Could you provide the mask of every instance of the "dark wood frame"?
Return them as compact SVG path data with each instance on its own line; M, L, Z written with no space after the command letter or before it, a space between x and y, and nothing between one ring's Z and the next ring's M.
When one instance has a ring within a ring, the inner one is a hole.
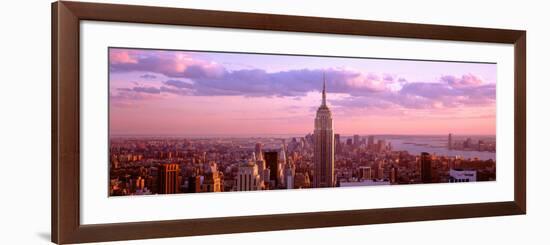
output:
M526 31L402 23L264 14L123 5L68 2L52 3L52 97L52 128L51 229L52 241L58 243L73 243L198 235L326 227L447 219L526 214ZM472 204L447 205L307 213L198 219L89 225L80 225L79 187L80 141L79 44L79 24L81 20L87 20L232 28L354 35L500 43L513 44L515 52L514 79L515 86L514 107L515 116L514 201Z

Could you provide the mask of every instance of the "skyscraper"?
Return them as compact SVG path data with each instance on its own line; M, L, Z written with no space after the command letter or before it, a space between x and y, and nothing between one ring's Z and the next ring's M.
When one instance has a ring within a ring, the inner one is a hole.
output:
M451 150L452 150L452 135L453 134L449 133L448 138L448 149Z
M335 134L334 136L335 146L335 150L337 154L341 153L341 149L340 134Z
M285 150L284 143L283 144L279 152L278 160L278 164L277 169L278 170L277 175L278 183L278 187L285 187L286 185L285 183L284 170L287 163Z
M265 188L266 187L269 187L270 177L270 172L269 168L266 167L266 161L265 161L262 153L258 154L253 153L255 157L254 157L256 160L256 164L258 168L258 173L260 176L260 180L266 184ZM258 151L258 147L256 147L256 151ZM261 147L259 151L260 153L261 151ZM258 146L258 144L255 145Z
M193 175L189 177L188 178L188 188L187 192L192 193L197 193L201 192L201 176L197 175Z
M292 189L294 188L295 178L295 165L289 160L285 167L284 172L284 182L286 189Z
M372 135L368 137L368 143L367 145L368 149L372 149L370 150L374 149L374 135L373 137Z
M360 168L359 166L359 178L362 180L371 180L373 179L372 168L370 167L365 166L361 166Z
M171 194L179 192L179 188L178 173L180 172L178 164L171 163L173 164L163 164L159 166L158 179L158 194Z
M326 103L326 83L323 76L322 105L318 108L315 120L314 129L314 167L313 186L317 188L322 187L333 187L335 182L334 179L334 138L331 112Z
M294 183L294 187L297 189L305 188L309 188L310 186L310 180L309 176L307 172L303 172L303 173L298 172L297 174L296 172Z
M217 169L217 164L215 163L210 163L207 168L201 188L202 188L201 192L220 192L222 191L220 174L218 170Z
M353 143L355 146L359 146L360 144L360 136L358 135L353 135Z
M262 143L259 142L255 144L255 156L257 159L255 160L263 160L263 156Z
M376 151L379 152L383 152L385 151L387 147L386 146L386 141L382 139L379 139L378 142Z
M263 155L267 166L269 169L270 174L269 181L273 186L277 186L278 182L277 178L277 174L279 170L278 167L278 157L279 153L276 151L265 151Z
M237 175L235 176L236 178L234 190L239 191L250 191L261 190L264 186L262 182L258 173L258 167L255 162L251 160L246 160L239 165Z
M426 152L422 152L421 155L420 161L421 175L421 179L422 183L431 183L432 176L431 173L431 156L430 154Z
M398 175L398 169L397 167L392 165L390 168L389 179L390 179L390 183L393 184L397 183Z

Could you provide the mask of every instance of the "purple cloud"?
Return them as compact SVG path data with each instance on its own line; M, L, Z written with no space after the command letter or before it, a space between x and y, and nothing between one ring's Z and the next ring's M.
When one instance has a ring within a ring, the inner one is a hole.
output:
M394 91L385 91L381 93L376 93L365 96L351 96L339 101L332 101L333 104L344 107L369 108L373 107L380 108L387 108L391 106L395 106L414 109L449 108L464 106L482 106L494 104L496 99L496 84L484 84L482 80L474 75L469 74L460 78L449 76L442 76L439 82L417 82L407 83L402 86L400 90Z
M185 82L178 80L169 80L162 82L166 85L171 86L177 88L192 88L193 86L193 84L186 82Z
M448 83L448 85L454 88L458 88L475 87L480 85L484 82L481 79L471 74L466 74L461 77L449 76L444 76L440 79L444 82Z
M384 74L383 78L385 82L386 81L388 82L392 82L394 81L394 77L392 75L388 74Z
M219 64L195 59L184 52L144 51L137 50L113 49L110 53L110 71L114 73L138 71L161 74L174 79L163 82L167 85L180 88L183 86L194 89L196 95L234 95L257 96L301 96L312 91L321 91L323 74L326 74L328 88L331 92L365 94L387 90L385 82L376 74L363 74L356 71L331 69L325 70L313 70L307 69L286 71L270 73L260 69L246 69L229 71ZM194 85L189 85L176 78L184 78L192 81Z
M443 76L437 81L433 82L427 81L409 82L403 77L398 78L388 74L378 74L345 69L299 69L275 72L270 72L260 69L251 69L229 70L217 63L197 59L185 52L148 51L117 49L110 51L110 71L115 73L120 72L140 71L150 75L155 74L161 74L171 79L162 82L155 87L151 86L146 87L138 85L132 88L119 89L120 92L153 94L168 93L180 95L210 96L235 95L255 97L262 96L273 96L298 98L310 92L316 92L321 91L323 76L326 77L327 89L328 93L342 93L350 96L337 101L331 101L334 105L346 107L366 107L387 108L393 106L408 108L431 108L486 105L494 103L496 96L496 85L486 83L480 78L472 74L466 74L459 77L451 76Z
M460 95L460 91L455 90L445 84L441 83L431 83L417 82L415 83L411 83L405 84L399 92L400 95L405 96L409 95L412 96L419 96L427 98L431 98L431 99L444 97L449 96L455 96Z
M161 86L160 89L161 92L174 94L179 95L193 95L192 90L191 90L184 88L175 88L163 86Z
M271 73L258 69L252 69L250 70L238 70L226 73L221 77L215 79L204 77L197 77L192 80L195 82L194 87L199 95L233 95L256 96L302 96L309 92L318 91L322 89L323 74L326 78L327 90L332 93L369 94L388 90L387 85L384 81L380 81L375 75L365 75L357 71L329 69L325 70L319 69L313 70L309 69L293 70Z
M154 87L150 87L136 86L137 87L129 88L118 88L117 90L125 92L132 92L143 93L154 94L158 94L161 92L159 88Z
M171 51L156 51L144 50L122 49L111 49L109 52L109 68L110 72L122 72L141 71L161 74L168 77L177 78L181 78L185 77L192 78L197 76L216 77L226 72L224 67L214 63L195 59L185 52Z
M156 79L157 77L157 76L150 74L143 74L145 75L141 75L140 78L146 79L149 80Z

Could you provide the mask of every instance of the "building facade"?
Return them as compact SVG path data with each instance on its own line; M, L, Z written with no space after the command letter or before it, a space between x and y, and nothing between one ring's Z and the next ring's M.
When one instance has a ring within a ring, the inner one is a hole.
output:
M285 188L288 189L293 189L295 185L295 174L296 168L294 164L289 160L285 167L284 174L284 178Z
M449 178L449 182L453 183L460 182L476 182L477 180L477 171L475 170L454 169L450 169L449 173L450 177Z
M277 170L277 178L278 188L286 188L285 179L285 168L287 164L287 162L284 144L283 144L279 152Z
M217 169L217 164L213 163L210 163L205 173L203 182L201 186L201 192L222 192L221 176L220 172Z
M421 155L420 159L421 177L421 182L424 183L432 183L432 161L431 156L430 154L426 152L422 152Z
M258 172L258 167L254 161L250 160L251 161L246 161L241 164L238 169L238 173L236 176L236 178L234 190L239 191L248 191L263 190L263 183Z
M363 166L359 167L359 178L363 180L372 180L373 178L372 168L367 166Z
M264 159L269 170L269 185L272 187L276 187L278 183L277 174L279 172L278 163L278 157L279 153L276 151L267 151L263 153Z
M159 166L158 177L158 194L170 194L179 193L179 182L178 175L180 171L178 164L170 163L172 164L163 164Z
M335 134L334 136L335 148L336 154L340 154L342 150L341 147L340 134Z

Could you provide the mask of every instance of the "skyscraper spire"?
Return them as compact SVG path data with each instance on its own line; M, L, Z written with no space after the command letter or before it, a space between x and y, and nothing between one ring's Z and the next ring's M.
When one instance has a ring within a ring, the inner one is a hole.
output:
M326 106L326 86L325 73L323 73L323 83L322 98L322 106Z

